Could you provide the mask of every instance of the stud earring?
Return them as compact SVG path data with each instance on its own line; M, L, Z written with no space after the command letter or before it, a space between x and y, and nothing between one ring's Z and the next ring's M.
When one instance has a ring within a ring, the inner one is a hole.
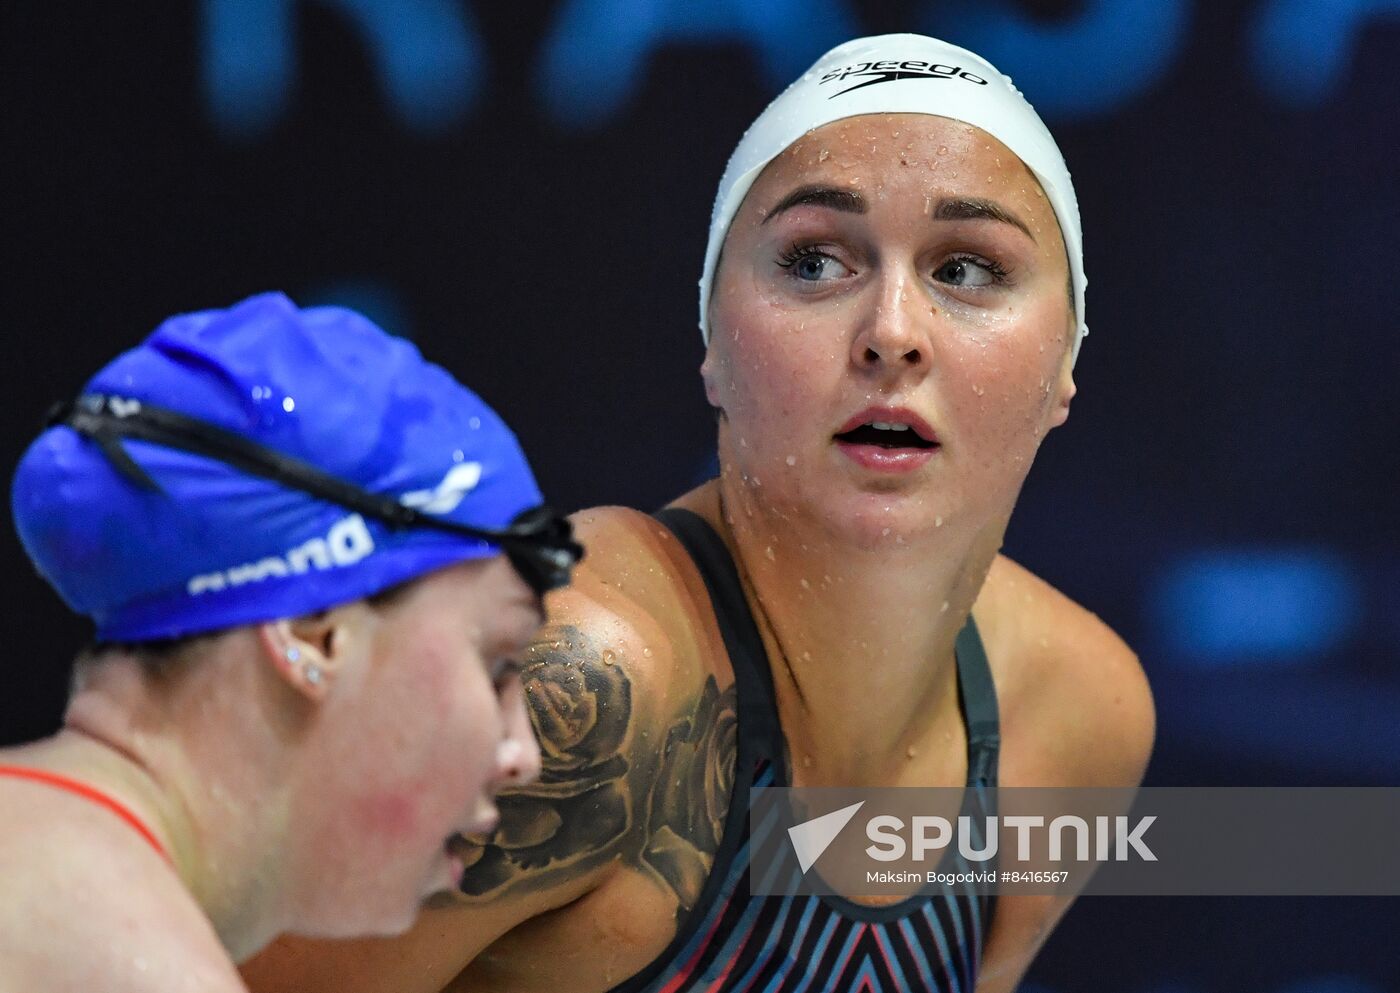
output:
M285 656L288 661L294 663L298 661L300 657L299 649L295 647L288 647L285 652Z
M322 677L322 670L316 663L308 663L304 668L304 677L308 684L315 686L320 684Z

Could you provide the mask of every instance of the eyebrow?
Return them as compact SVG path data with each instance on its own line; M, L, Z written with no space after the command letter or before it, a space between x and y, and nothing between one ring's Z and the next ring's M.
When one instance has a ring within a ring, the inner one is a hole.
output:
M770 220L789 209L805 205L818 206L849 213L864 214L867 210L867 204L863 197L855 191L820 185L810 185L797 188L782 199L772 208L762 222L766 224Z
M1011 225L1024 232L1034 243L1036 240L1029 228L1021 219L992 200L981 198L942 198L931 211L931 217L936 220L991 220Z
M808 185L796 189L789 193L772 208L761 223L765 224L785 211L800 206L817 206L849 213L864 214L869 209L865 200L857 191L819 185ZM935 220L990 220L1015 226L1035 242L1035 237L1025 222L1008 210L992 200L978 197L941 198L931 211L930 217Z

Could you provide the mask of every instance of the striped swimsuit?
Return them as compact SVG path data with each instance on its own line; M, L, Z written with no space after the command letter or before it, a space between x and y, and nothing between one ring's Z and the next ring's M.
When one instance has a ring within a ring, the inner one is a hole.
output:
M720 846L701 896L667 949L645 970L613 989L612 993L799 993L973 993L994 899L964 884L931 888L891 906L869 907L835 897L750 895L751 850L769 850L766 821L749 830L749 789L787 785L782 738L768 662L733 562L721 540L701 517L671 508L656 516L678 536L704 578L735 674L738 699L738 754L733 796ZM990 814L989 789L996 784L999 729L995 692L978 632L970 617L956 644L959 702L968 734L968 802ZM954 853L945 869L966 872L970 867ZM796 871L780 863L764 871Z

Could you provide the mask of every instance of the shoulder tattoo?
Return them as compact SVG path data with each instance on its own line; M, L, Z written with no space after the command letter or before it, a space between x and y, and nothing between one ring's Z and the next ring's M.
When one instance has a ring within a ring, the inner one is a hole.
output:
M668 732L662 752L662 761L648 811L646 844L640 861L665 882L678 898L680 911L690 910L699 897L721 841L732 795L737 754L737 695L733 683L721 693L713 675L709 675L691 716L675 723Z
M625 745L632 719L631 684L623 667L597 649L591 638L570 624L548 627L531 646L522 674L528 710L542 753L542 775L529 785L499 794L500 825L488 838L453 838L453 851L469 863L461 888L467 898L491 895L507 887L552 885L590 868L611 855L617 841L626 835L634 814L626 777L630 767Z
M436 905L491 899L509 891L533 891L558 886L617 856L650 874L676 895L679 913L695 905L721 840L733 787L737 746L736 694L733 685L722 691L710 675L693 699L681 704L667 727L636 728L631 682L624 662L572 624L547 627L531 648L523 676L529 713L542 753L542 773L535 782L498 796L501 823L489 837L453 838L452 850L468 863L460 893L435 897Z

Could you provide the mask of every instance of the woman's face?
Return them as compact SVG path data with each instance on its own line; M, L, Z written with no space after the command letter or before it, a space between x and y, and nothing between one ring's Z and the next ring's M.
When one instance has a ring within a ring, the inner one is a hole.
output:
M943 526L977 530L1008 515L1044 434L1064 421L1074 389L1070 371L1073 318L1065 250L1053 210L1028 168L1000 142L973 126L929 115L893 114L847 118L811 132L770 163L748 192L726 239L710 304L711 343L702 370L710 403L723 410L720 462L771 506L816 516L828 529L869 544L899 540Z
M319 923L307 930L329 936L403 931L412 924L426 895L458 887L463 866L444 846L453 833L490 833L497 820L494 795L499 788L531 779L539 772L540 756L527 714L517 664L542 621L539 602L502 555L449 567L417 580L381 604L364 607L371 618L359 627L364 643L359 664L342 666L330 683L317 720L334 727L320 804L324 825L305 890L317 893Z

